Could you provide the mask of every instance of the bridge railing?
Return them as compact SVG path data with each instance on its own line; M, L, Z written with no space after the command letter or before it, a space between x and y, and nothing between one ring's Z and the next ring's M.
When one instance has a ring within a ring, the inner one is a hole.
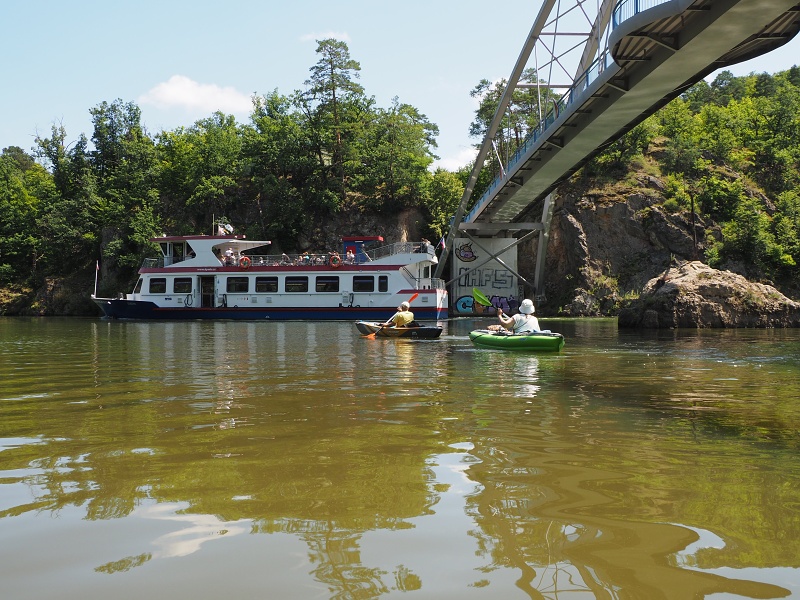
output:
M612 29L621 23L641 12L665 3L670 0L620 0L614 8L612 15Z
M581 96L584 91L600 76L613 60L608 49L605 49L597 59L582 73L556 103L555 107L549 111L537 127L530 131L508 162L505 171L493 180L469 213L463 218L463 222L470 222L474 213L479 210L501 184L516 165L541 138L550 126L555 122L559 115ZM616 5L613 11L612 22L612 30L622 23L634 16L644 11L673 0L620 0Z

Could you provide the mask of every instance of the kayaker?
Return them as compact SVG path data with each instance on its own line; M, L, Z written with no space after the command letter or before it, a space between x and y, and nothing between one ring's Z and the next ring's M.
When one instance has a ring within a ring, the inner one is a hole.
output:
M388 320L380 325L385 328L389 326L398 327L403 327L413 322L414 320L414 316L410 309L410 303L404 300L397 308L397 312Z
M532 315L535 311L534 305L530 299L524 299L519 307L519 313L510 317L505 316L501 308L497 307L497 315L503 327L515 334L529 334L540 330L538 319Z

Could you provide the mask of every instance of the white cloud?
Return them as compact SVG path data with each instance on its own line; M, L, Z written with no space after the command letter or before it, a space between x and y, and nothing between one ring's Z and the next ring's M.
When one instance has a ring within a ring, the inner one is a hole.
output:
M440 167L450 171L455 171L473 162L477 154L477 149L469 147L471 148L462 148L457 155L449 157L443 157L433 163L432 168Z
M332 38L344 42L351 42L350 36L347 33L341 32L328 31L328 32L306 34L300 37L300 41L305 42L323 40Z
M160 83L138 98L139 103L153 106L159 109L169 109L178 108L193 112L210 113L218 110L229 114L249 114L252 108L251 96L242 93L231 87L223 87L213 84L201 84L183 75L173 75L168 81Z

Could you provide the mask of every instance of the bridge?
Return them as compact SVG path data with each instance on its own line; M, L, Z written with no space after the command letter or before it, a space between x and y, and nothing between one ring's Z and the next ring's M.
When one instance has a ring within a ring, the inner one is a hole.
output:
M565 0L544 0L503 92L476 159L460 203L455 214L435 276L440 277L457 236L466 237L485 250L485 238L505 238L501 249L486 250L487 258L469 268L474 271L491 260L499 262L532 290L532 295L543 299L545 258L555 189L589 160L649 116L712 72L771 51L790 41L800 31L800 4L795 0ZM505 165L494 143L515 91L521 88L537 89L539 120ZM534 281L529 282L499 256L532 236L539 236ZM491 151L500 164L500 173L476 202L471 202L475 184ZM524 71L535 68L536 83L520 83ZM543 114L543 101L551 104ZM464 275L459 272L448 284Z

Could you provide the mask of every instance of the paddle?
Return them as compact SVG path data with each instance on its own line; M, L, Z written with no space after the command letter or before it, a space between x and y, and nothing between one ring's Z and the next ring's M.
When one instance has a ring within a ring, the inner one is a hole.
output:
M488 307L492 306L491 302L478 288L473 288L473 298L477 303Z
M374 338L378 332L380 332L384 327L384 325L381 325L377 330L371 333L364 336L365 337L370 338ZM409 299L407 302L410 304L412 302L419 296L419 293L414 293Z

